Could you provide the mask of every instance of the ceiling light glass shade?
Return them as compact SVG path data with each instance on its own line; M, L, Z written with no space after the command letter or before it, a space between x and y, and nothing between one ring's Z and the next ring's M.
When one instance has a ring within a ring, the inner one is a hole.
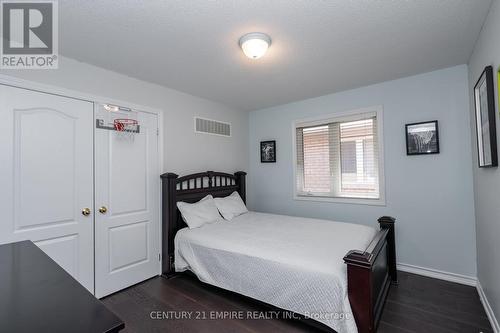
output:
M249 58L253 59L257 59L261 57L265 54L271 43L271 38L267 35L263 33L249 33L240 38L239 43L245 55Z

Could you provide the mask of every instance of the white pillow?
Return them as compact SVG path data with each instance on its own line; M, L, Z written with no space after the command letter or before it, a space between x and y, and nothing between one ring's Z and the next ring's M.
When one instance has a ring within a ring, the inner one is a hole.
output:
M215 198L214 200L217 207L220 213L224 218L226 220L230 221L235 217L248 212L248 210L244 203L239 194L235 191L229 196L222 198Z
M197 228L207 223L211 223L216 221L221 218L218 210L213 199L212 195L208 195L196 203L177 202L177 206L181 213L183 219L186 223L190 229Z

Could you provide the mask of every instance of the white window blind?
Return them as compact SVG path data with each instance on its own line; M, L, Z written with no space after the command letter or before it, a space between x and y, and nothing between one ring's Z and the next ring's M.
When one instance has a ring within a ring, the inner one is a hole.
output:
M377 120L376 113L365 113L352 117L327 120L323 123L317 121L313 124L296 127L296 145L297 195L302 196L380 199L379 182L379 155L377 131Z

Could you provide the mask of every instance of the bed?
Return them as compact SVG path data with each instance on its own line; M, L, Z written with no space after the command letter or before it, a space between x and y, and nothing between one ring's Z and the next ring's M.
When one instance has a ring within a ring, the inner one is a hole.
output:
M200 281L252 298L276 308L294 312L321 323L318 327L327 327L338 332L375 332L390 285L397 282L397 274L395 264L394 219L390 217L379 218L380 229L354 224L252 212L241 215L230 221L223 220L194 229L187 228L176 206L178 201L195 202L210 194L215 197L225 197L236 191L245 202L245 172L231 174L209 171L180 177L172 173L163 174L163 229L162 233L163 243L162 272L166 278L187 271L194 273Z

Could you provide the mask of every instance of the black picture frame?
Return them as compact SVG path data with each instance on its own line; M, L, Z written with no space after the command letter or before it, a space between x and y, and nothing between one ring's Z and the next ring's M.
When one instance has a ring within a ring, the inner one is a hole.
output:
M439 134L438 123L437 119L432 121L428 121L406 124L405 127L406 145L407 155L421 155L438 154L440 153L439 140ZM431 130L424 130L427 128L431 128ZM416 134L418 133L423 133L426 135Z
M274 140L270 140L268 141L261 141L260 144L260 153L261 163L275 163L276 161L276 141Z
M474 100L476 127L476 138L478 153L478 164L480 168L498 167L497 144L496 132L495 97L493 75L493 66L486 66L474 87Z

